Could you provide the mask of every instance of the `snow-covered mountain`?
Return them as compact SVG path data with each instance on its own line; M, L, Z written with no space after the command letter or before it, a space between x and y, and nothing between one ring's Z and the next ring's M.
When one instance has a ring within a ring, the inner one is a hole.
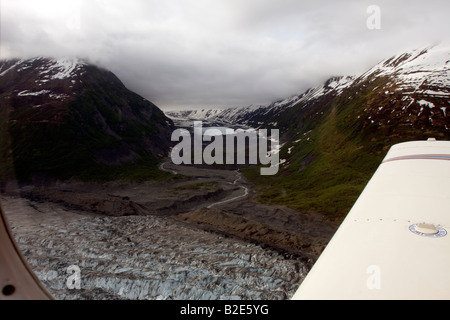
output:
M437 45L400 54L381 62L356 79L353 88L363 89L376 83L372 90L372 97L368 100L363 112L358 115L363 119L366 127L369 123L380 126L387 125L408 126L414 129L423 130L441 130L439 136L447 135L450 128L450 119L447 115L447 109L450 105L450 45ZM349 98L354 97L358 92L354 92Z
M441 140L450 140L450 44L440 44L396 55L380 62L362 74L344 77L332 77L323 84L302 93L268 105L226 109L208 120L240 124L255 128L279 128L283 146L280 151L280 170L276 176L262 178L250 167L247 176L259 191L259 199L266 203L289 206L303 212L320 212L336 220L345 216L392 145L401 142L434 138Z
M195 120L200 119L206 121L210 119L212 119L221 114L224 110L222 109L194 109L192 110L182 110L166 111L165 113L168 117L173 119L176 120Z
M450 95L450 78L448 73L450 64L450 46L446 44L441 44L403 53L382 61L363 74L341 77L332 77L323 84L300 94L266 105L260 105L219 110L186 111L170 112L171 117L181 117L188 114L186 118L200 120L205 119L227 123L245 125L257 128L263 126L278 126L285 131L296 117L283 120L287 114L295 110L301 111L310 107L317 109L314 115L325 111L318 105L339 97L351 100L371 84L378 83L373 89L373 98L365 109L368 114L365 118L372 123L376 122L377 114L383 114L382 118L386 118L385 112L390 112L410 123L426 116L421 122L428 121L435 126L439 125L443 128L450 128L450 122L445 120L447 115L448 99Z
M29 59L23 59L3 61L0 67L0 76L5 76L8 72L13 71L21 73L22 72L29 69L34 68L36 62L40 62L39 68L39 74L43 76L43 78L39 80L44 83L53 79L64 79L72 76L80 69L81 69L88 64L84 61L77 58L70 58L52 59L40 57Z
M281 167L277 176L252 181L261 187L260 200L274 204L286 205L302 212L321 212L333 219L342 219L348 212L392 145L403 142L433 138L440 140L450 140L450 77L449 73L450 59L450 45L442 44L397 55L382 61L362 74L351 77L330 79L325 85L305 93L302 101L265 120L264 124L276 123L283 137L284 144L280 152ZM251 121L252 115L247 118Z
M366 72L357 79L360 82L372 76L387 76L393 79L397 87L396 90L403 90L405 94L411 93L419 93L434 96L450 96L450 80L449 76L450 58L450 46L442 45L436 46L432 46L422 49L415 50L409 53L403 53L383 61ZM432 91L428 88L436 88Z
M289 108L302 104L306 104L326 94L333 93L339 94L341 91L352 83L354 79L353 77L332 77L325 83L318 87L310 89L301 94L292 96L286 99L274 102L268 105L252 105L245 107L238 107L222 109L180 110L175 110L167 111L166 115L173 119L180 120L195 120L214 121L227 124L237 124L245 126L257 127L266 123L263 118L271 118Z
M55 59L39 57L31 59L0 61L0 146L0 160L14 164L14 169L20 178L26 178L37 172L41 174L50 172L57 176L68 176L72 173L80 174L97 166L112 166L136 161L145 157L156 157L165 155L170 147L170 135L173 123L161 110L152 103L127 89L114 74L80 59Z
M4 86L8 86L5 82L19 76L23 78L30 78L30 71L33 75L33 82L27 81L27 85L26 89L19 92L15 92L19 97L34 96L48 96L53 99L58 100L66 100L75 92L71 90L65 90L61 86L57 87L52 85L56 81L63 83L58 80L65 80L70 79L69 89L73 89L75 85L80 83L80 78L83 74L87 63L78 59L48 59L39 57L31 59L11 60L0 62L0 76L4 82ZM10 81L10 86L16 86L17 82Z

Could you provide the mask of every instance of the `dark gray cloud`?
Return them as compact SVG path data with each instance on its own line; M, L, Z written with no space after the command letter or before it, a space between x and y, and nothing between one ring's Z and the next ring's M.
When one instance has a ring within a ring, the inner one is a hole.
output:
M450 10L450 2L446 0L412 1L376 1L354 0L344 1L254 0L62 0L1 0L1 58L38 56L75 56L84 57L115 72L128 87L162 107L230 106L268 103L300 92L323 81L331 75L345 75L363 72L382 59L403 51L425 46L438 40L448 40L449 28L447 15ZM381 30L369 30L365 24L369 16L366 11L370 4L377 4L381 10Z

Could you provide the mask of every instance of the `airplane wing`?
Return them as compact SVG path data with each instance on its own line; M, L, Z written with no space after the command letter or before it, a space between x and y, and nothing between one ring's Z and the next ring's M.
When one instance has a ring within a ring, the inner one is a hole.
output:
M442 299L450 298L450 218L450 142L429 139L428 141L408 142L393 146L349 213L295 294L292 300L375 299L391 300Z

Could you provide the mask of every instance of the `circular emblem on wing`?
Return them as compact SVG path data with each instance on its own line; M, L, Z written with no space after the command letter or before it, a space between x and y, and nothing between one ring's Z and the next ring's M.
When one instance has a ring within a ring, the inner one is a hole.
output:
M421 223L417 223L410 226L409 229L411 232L417 235L426 237L437 238L443 237L447 235L447 231L443 228L440 226L431 224Z

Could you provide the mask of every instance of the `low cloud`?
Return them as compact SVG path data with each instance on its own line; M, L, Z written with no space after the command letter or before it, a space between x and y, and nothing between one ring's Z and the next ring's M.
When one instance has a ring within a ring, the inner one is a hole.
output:
M378 1L377 5L381 8L381 30L369 30L366 26L367 8L373 2L357 0L342 1L254 0L192 0L150 1L131 0L127 1L109 0L2 0L1 5L1 58L41 56L76 56L86 58L115 72L127 87L137 92L161 107L221 107L265 104L301 92L326 80L329 76L353 74L363 72L381 60L403 51L428 45L436 41L448 39L448 16L450 3L445 0L416 1Z

